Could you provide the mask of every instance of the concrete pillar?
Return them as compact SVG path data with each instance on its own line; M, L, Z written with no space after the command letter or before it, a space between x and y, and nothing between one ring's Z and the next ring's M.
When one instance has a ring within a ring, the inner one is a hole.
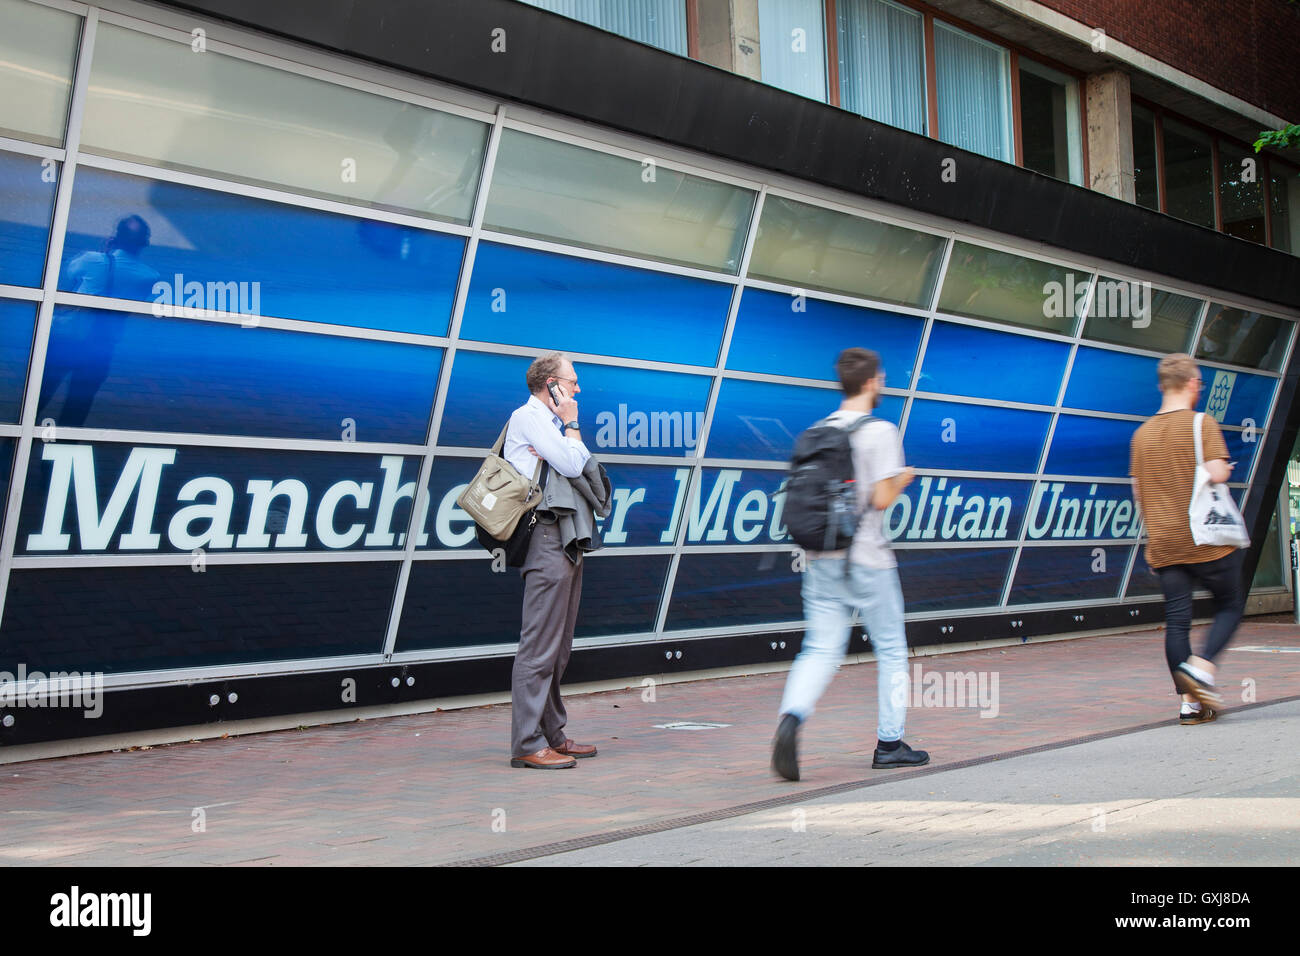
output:
M1085 77L1090 189L1133 203L1135 199L1130 80L1126 73L1115 69Z
M699 60L752 79L761 79L759 33L758 0L697 0L699 36Z

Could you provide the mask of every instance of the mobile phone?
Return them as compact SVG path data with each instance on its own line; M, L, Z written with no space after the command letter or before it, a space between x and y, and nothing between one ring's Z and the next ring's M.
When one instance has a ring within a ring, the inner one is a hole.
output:
M560 390L555 382L548 382L547 387L553 401L557 407L562 403L564 399L562 390Z

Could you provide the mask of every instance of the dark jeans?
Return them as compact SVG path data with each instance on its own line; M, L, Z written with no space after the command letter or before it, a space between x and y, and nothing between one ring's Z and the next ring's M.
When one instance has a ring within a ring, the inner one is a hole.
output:
M1166 605L1166 657L1171 673L1192 655L1189 634L1192 615L1192 592L1195 581L1208 590L1213 595L1215 614L1200 657L1213 662L1227 644L1239 624L1244 612L1244 591L1242 581L1243 552L1239 550L1211 562L1165 566L1158 569Z

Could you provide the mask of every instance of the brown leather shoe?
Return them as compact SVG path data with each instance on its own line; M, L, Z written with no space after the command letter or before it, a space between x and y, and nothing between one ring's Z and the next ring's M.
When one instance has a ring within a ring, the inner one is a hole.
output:
M587 745L579 744L567 737L562 745L553 749L558 753L576 758L583 758L595 756L597 753L597 748L593 745Z
M576 766L576 760L572 757L558 753L549 746L535 753L518 757L511 758L510 763L511 768L556 769L570 768Z

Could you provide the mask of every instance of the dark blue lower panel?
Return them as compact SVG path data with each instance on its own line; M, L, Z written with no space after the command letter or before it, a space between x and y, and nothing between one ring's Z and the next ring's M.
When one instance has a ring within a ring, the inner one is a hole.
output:
M765 551L719 554L689 554L681 557L673 589L672 601L665 625L666 630L802 621L801 574L792 570L792 551Z
M398 569L397 562L210 565L200 573L186 565L163 567L22 569L11 572L0 638L0 669L14 672L20 662L30 671L116 672L245 663L382 652Z
M999 602L1014 549L999 549L900 549L896 551L906 612L918 612L994 606Z
M524 586L518 568L493 573L489 560L416 561L412 566L395 648L396 652L441 648L516 643L519 639ZM582 593L575 637L614 635L652 631L669 561L669 554L640 556L602 556L584 558Z
M1039 602L1076 601L1116 597L1125 572L1131 549L1130 545L1024 548L1017 566L1016 578L1008 599L1009 606Z

